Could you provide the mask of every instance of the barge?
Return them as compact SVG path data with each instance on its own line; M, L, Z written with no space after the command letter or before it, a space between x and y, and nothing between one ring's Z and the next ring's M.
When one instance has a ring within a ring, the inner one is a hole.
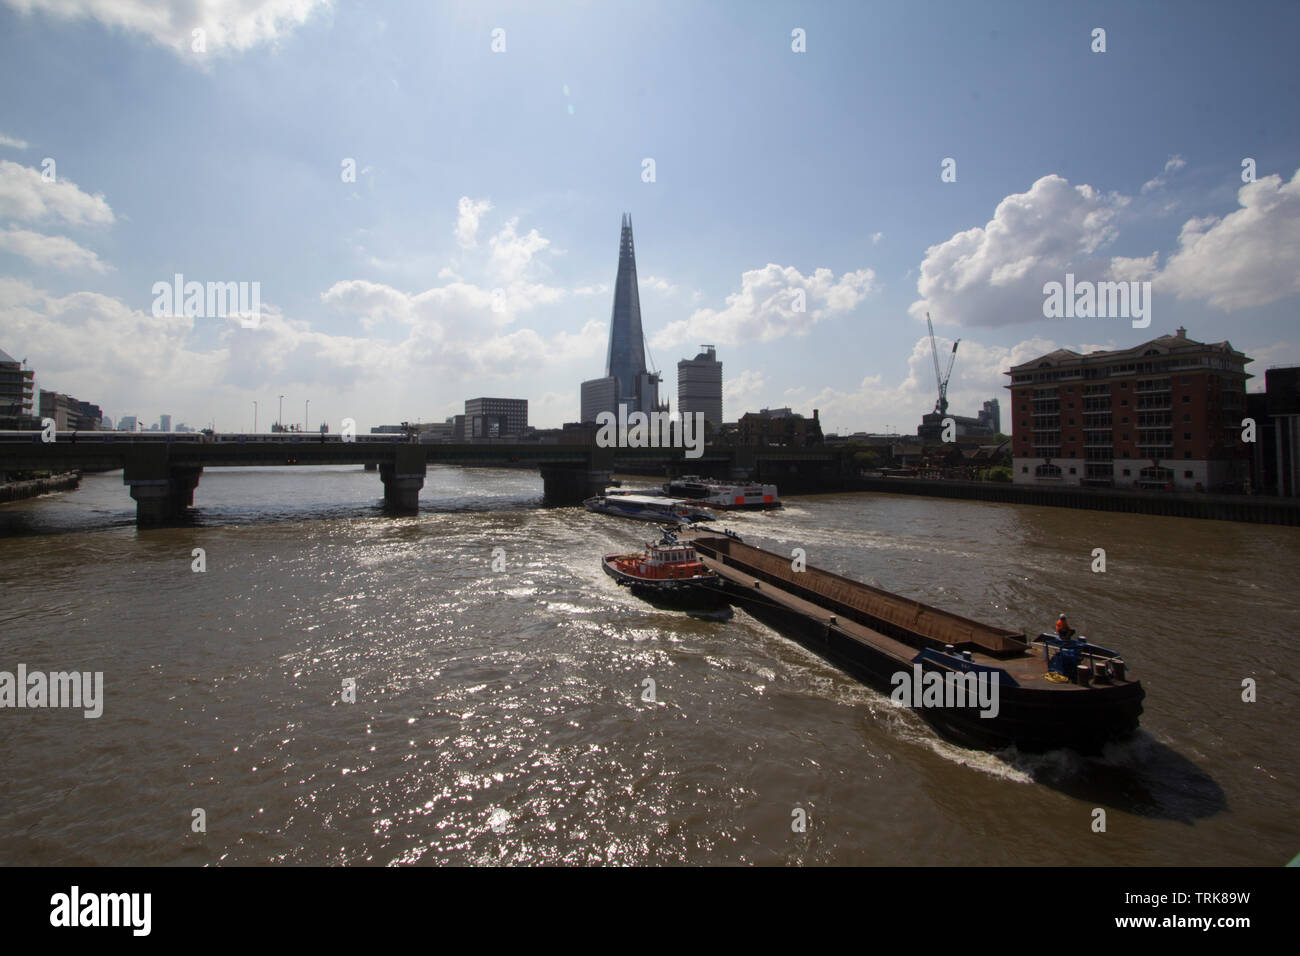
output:
M753 614L851 674L915 710L943 735L965 745L995 751L1012 745L1029 753L1067 747L1086 754L1098 753L1106 744L1136 732L1145 692L1116 652L1084 640L1043 633L1029 641L1024 633L988 625L810 566L795 570L790 559L741 542L737 537L695 532L688 537L706 567L718 574L731 598Z

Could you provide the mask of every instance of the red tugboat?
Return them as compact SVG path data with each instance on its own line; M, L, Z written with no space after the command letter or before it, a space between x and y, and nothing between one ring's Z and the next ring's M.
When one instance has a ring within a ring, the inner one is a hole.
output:
M673 531L665 530L660 543L650 544L639 554L607 554L603 560L604 571L620 585L629 587L633 593L654 604L681 609L715 610L728 604L721 588L719 576L705 567L691 544L680 542Z

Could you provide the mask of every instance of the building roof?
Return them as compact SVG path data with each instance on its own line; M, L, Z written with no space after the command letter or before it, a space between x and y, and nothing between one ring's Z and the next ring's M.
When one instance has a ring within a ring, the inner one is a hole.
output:
M1 349L0 350L0 363L15 364L19 364L16 359L12 358L8 353Z
M1217 343L1204 343L1188 338L1185 329L1180 327L1176 333L1163 335L1127 349L1113 350L1099 350L1083 354L1066 349L1059 349L1011 368L1006 374L1037 370L1045 366L1051 368L1095 364L1105 364L1130 358L1139 359L1151 353L1165 355L1177 352L1193 352L1210 351L1225 352L1245 363L1253 361L1242 353L1235 350L1227 340Z

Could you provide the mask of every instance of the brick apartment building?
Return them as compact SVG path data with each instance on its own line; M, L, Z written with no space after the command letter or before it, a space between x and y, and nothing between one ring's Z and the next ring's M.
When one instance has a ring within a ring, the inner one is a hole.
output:
M1010 369L1013 473L1014 483L1151 489L1214 490L1239 488L1248 476L1250 453L1241 440L1240 422L1245 415L1245 365L1252 360L1225 342L1210 344L1193 341L1182 327L1175 334L1162 336L1127 350L1093 352L1086 355L1061 349Z

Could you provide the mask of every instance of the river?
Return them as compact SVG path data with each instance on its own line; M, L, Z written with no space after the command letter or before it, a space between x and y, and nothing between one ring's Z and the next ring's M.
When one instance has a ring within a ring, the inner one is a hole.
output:
M79 490L0 506L0 669L103 671L104 715L87 720L79 710L0 710L0 864L861 864L1280 865L1299 853L1296 635L1300 632L1300 529L884 494L821 495L788 499L785 510L726 517L746 541L784 553L803 547L809 563L989 622L1037 633L1066 610L1078 631L1121 652L1148 692L1140 735L1096 757L972 752L941 740L923 721L738 609L728 622L652 608L617 587L599 568L603 552L639 549L655 528L572 508L542 508L540 476L528 470L430 468L417 517L383 515L377 474L345 467L207 469L196 492L193 520L185 526L139 532L120 473L85 476ZM1256 680L1256 701L1243 702L1243 678ZM1093 572L1093 549L1105 549L1106 572Z

